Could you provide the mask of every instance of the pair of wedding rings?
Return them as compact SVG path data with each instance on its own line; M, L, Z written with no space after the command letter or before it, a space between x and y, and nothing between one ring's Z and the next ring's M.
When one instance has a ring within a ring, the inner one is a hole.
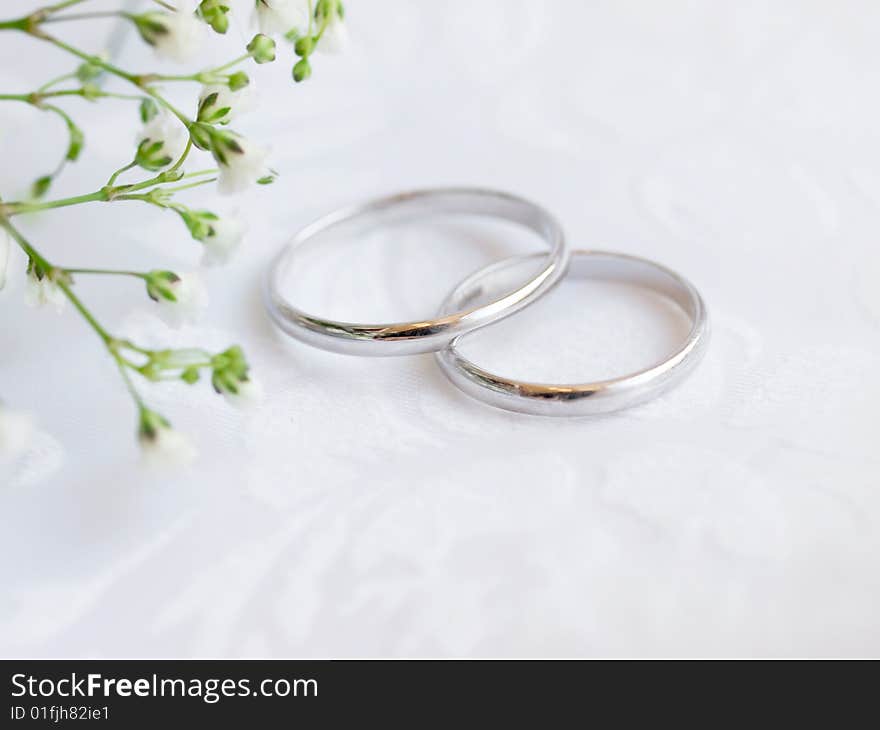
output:
M341 353L372 356L390 356L434 352L438 365L453 384L470 396L506 410L542 415L590 415L615 411L653 398L681 381L701 359L709 336L705 307L697 290L679 274L648 260L623 254L589 250L570 250L559 222L542 208L525 199L492 190L461 188L444 188L406 192L331 213L301 230L272 263L266 282L265 304L270 317L282 331L310 345ZM430 320L381 324L363 324L330 320L297 309L282 293L285 276L296 264L305 243L343 224L358 222L373 227L395 221L433 217L440 215L477 215L516 223L537 234L548 246L549 252L503 260L481 269L457 285L441 305L437 316ZM543 296L566 275L637 284L659 292L675 302L689 318L690 330L684 342L665 359L648 368L608 380L575 384L551 384L520 381L487 371L460 354L459 341L470 332L510 316ZM527 262L538 267L524 283L509 284L511 270Z

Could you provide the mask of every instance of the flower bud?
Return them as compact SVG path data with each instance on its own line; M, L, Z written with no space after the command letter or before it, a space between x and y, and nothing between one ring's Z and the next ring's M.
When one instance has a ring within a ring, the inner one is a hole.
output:
M292 75L295 82L299 83L307 79L311 76L311 66L306 58L303 58L295 64L292 71Z
M99 65L90 61L82 63L77 69L76 74L77 79L83 83L94 80L104 72L104 69ZM106 54L101 54L101 60L106 60Z
M230 75L228 81L228 86L231 91L238 91L244 89L251 82L248 76L243 70Z
M33 198L41 198L47 193L53 180L52 175L44 175L33 182L31 189L31 194Z
M312 38L308 36L305 36L298 39L294 45L295 53L301 57L306 57L313 51L313 42Z
M148 295L151 299L158 302L163 299L172 302L176 301L176 296L174 288L174 284L180 281L180 277L173 272L162 270L154 270L149 272L145 275L146 287Z
M199 370L197 366L192 366L183 370L180 377L182 380L188 384L193 384L197 382L200 378Z
M198 11L203 20L211 26L214 31L220 34L225 34L229 26L229 22L227 14L230 10L229 6L223 4L222 0L201 0Z
M261 34L256 34L246 48L249 53L257 64L262 64L274 61L276 56L276 48L275 41L267 35Z
M220 353L212 358L212 373L211 382L216 392L226 397L229 402L237 406L244 406L260 398L262 389L257 381L250 375L250 368L240 346L235 345Z
M83 84L81 91L84 98L88 100L93 101L99 98L101 94L101 89L96 84L89 82Z
M69 136L69 142L66 154L66 159L70 161L76 161L80 154L84 144L84 133L72 120L66 119Z
M139 112L141 121L146 124L148 122L158 115L160 110L156 102L152 98L146 97L141 100L139 107Z

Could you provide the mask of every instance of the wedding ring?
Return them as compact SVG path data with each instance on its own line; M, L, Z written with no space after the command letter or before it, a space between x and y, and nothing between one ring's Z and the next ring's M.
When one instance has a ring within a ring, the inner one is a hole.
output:
M573 416L601 414L619 410L651 399L679 383L693 368L703 355L708 339L708 322L704 304L697 290L680 275L649 260L622 254L597 251L577 250L572 252L569 275L639 285L661 293L677 304L690 319L691 327L685 341L670 355L660 362L637 372L598 382L559 385L519 381L488 372L464 357L459 352L460 338L454 339L447 348L435 354L438 364L452 383L468 395L501 409L538 415ZM454 289L441 307L441 313L466 307L469 301L489 293L513 266L531 257L511 258L486 267L467 278Z
M540 207L519 197L491 190L462 188L442 188L406 192L331 213L302 229L276 258L270 269L264 292L265 306L271 318L282 331L313 346L341 353L378 356L401 355L441 350L456 337L493 322L526 306L551 288L565 272L568 262L569 252L561 227L555 219ZM354 222L367 228L388 222L417 218L460 214L484 216L514 222L538 234L548 245L549 253L536 255L542 262L539 271L525 283L516 285L483 305L445 312L442 316L430 320L379 324L366 324L336 321L304 312L289 302L281 292L283 281L306 242L343 223Z

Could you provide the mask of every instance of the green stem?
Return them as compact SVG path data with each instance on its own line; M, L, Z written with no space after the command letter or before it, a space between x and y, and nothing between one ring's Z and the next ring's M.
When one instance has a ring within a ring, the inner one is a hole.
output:
M81 59L101 68L110 73L124 79L140 88L170 111L188 128L192 121L157 92L145 85L150 78L129 73L98 57L84 52L54 37L37 30L28 31L36 37L48 42L63 50Z
M107 182L105 187L112 187L116 180L120 175L136 166L136 162L133 161L120 168L113 173Z
M191 120L155 90L150 88L147 84L158 77L131 74L97 56L84 52L73 46L55 37L45 33L28 18L17 21L10 21L5 27L13 28L24 31L35 37L45 41L75 56L131 83L141 89L176 116L188 129L192 123ZM0 29L4 28L4 24L0 22Z
M148 194L122 194L117 197L118 200L133 201L141 201L155 205L163 208L168 207L168 205L147 193Z
M242 56L233 60L228 63L210 70L208 73L218 73L222 71L226 70L242 62L247 60L251 57L249 53Z
M113 338L106 331L72 291L68 283L60 279L54 282L65 294L68 299L101 338L108 346ZM16 229L4 218L0 218L0 225L7 230L27 255L38 264L46 275L50 275L55 269L23 236L20 232Z
M64 271L69 274L94 275L106 275L129 276L144 279L148 276L144 273L124 270L98 269L78 268L65 268Z
M94 89L89 89L82 88L78 89L68 89L37 94L40 98L45 98L69 96L80 96L86 98L114 98L128 100L142 100L144 96L129 94L122 94L111 92L106 92Z
M38 29L34 28L27 31L35 37L50 43L63 50L85 61L101 68L140 87L141 85L138 77L121 69L99 57L82 51L74 47L59 39L44 33Z
M199 171L188 173L183 175L180 179L182 180L205 175L214 174L219 172L218 168L212 168Z
M117 340L103 327L73 291L69 283L62 278L57 278L55 282L78 312L100 338L117 365L127 388L141 413L145 410L144 402L134 386L125 367L137 367L128 363L126 359L119 353L119 348L128 348L148 356L152 354L150 350L145 350L134 345L127 340ZM37 263L47 275L56 270L23 236L19 231L12 226L6 218L0 217L0 227L6 229L28 256Z
M174 173L183 163L192 147L192 143L189 139L187 145L178 161L170 168L147 180L138 183L113 187L109 184L100 190L91 193L50 201L35 203L20 202L0 203L0 214L8 216L59 208L90 202L108 202L114 200L147 200L147 202L155 202L144 196L133 196L129 194L148 188L156 186L169 181L169 173ZM216 172L216 170L204 170L177 178L182 179ZM121 172L128 168L121 168Z
M94 12L64 15L46 18L42 23L48 23L92 19L96 19L114 17L128 17L128 14L120 11L98 11Z
M147 408L142 398L132 382L127 370L127 367L135 369L137 367L130 363L114 349L110 347L110 352L116 362L121 375L126 387L136 404L140 415L143 415Z
M67 8L88 1L86 0L63 0L63 1L47 7L45 10L46 13L53 13Z
M53 267L38 251L32 247L22 235L12 225L5 217L0 216L0 226L6 230L31 259L39 265L41 269L47 272L51 271Z
M0 101L18 101L30 104L38 108L47 108L42 103L44 99L60 97L70 97L77 96L90 99L95 98L112 98L141 101L144 96L106 92L95 89L79 88L81 89L68 89L53 91L38 91L27 94L0 94Z
M187 157L191 150L193 145L192 138L188 138L184 149L180 157L174 165L165 172L175 172L180 168Z
M63 281L57 281L56 283L62 290L73 305L109 348L113 338L101 325L81 301L73 292L69 284Z
M219 178L211 178L194 182L187 184L174 187L164 188L162 190L169 193L178 192L197 187L202 185L211 183L216 181Z
M13 215L71 206L86 202L105 201L109 200L108 194L106 190L102 190L91 193L77 196L39 203L33 203L13 202L5 205L7 215Z
M17 19L5 21L0 21L0 30L16 30L27 31L29 26L32 21L29 17L25 17Z
M37 93L42 92L63 81L65 81L76 77L76 73L68 73L51 79L40 87L38 88Z
M193 121L184 114L153 89L138 83L137 85L148 95L154 99L176 116L188 130Z
M245 54L223 65L191 74L157 74L151 75L151 79L162 81L191 81L204 84L221 83L225 83L229 75L222 74L222 72L250 58L250 54Z

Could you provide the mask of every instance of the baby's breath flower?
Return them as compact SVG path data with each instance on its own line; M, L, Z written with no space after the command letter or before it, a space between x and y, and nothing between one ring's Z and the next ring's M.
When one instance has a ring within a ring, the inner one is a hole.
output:
M261 33L268 35L279 34L284 34L295 28L307 28L309 20L309 0L255 0L255 7L256 19Z
M138 430L138 438L142 451L144 463L151 467L184 466L190 463L195 459L197 452L190 440L183 434L173 429L168 421L157 413L148 409L143 409Z
M237 407L246 407L255 403L262 398L262 385L251 375L249 366L241 348L236 345L217 355L212 358L212 373L211 382L216 392L224 396L226 400Z
M158 56L174 61L185 62L192 59L199 51L205 35L205 26L194 14L191 1L181 0L179 10L172 12L150 12L131 17L142 38L149 44L153 46Z
M239 115L252 109L255 104L255 96L252 88L249 84L236 91L231 90L228 85L210 85L203 87L199 99L197 117L198 121L213 124L227 124Z
M16 456L26 448L31 439L33 431L33 421L29 414L7 408L0 402L0 460Z
M243 223L237 218L233 216L220 216L210 211L179 208L178 212L194 239L204 244L204 251L202 265L209 266L227 263L238 247L243 237L245 228Z
M202 259L202 265L207 266L221 265L228 262L240 245L245 232L245 226L239 218L231 217L219 217L211 224L209 233L202 241L204 248Z
M33 265L29 267L26 280L25 297L26 304L33 307L50 306L60 313L64 310L67 304L67 297L61 288L47 275Z
M166 275L171 273L171 277L155 277L156 283L152 289L148 279L148 292L155 301L157 306L156 311L158 315L168 326L176 329L187 323L191 323L197 321L207 306L208 300L207 290L199 277L195 274L178 275L171 272L151 272L148 276L160 274Z
M267 150L260 146L235 133L215 131L211 136L211 151L219 167L219 179L218 188L221 193L234 193L245 189L252 184L266 177L270 172L266 165Z
M11 237L4 229L0 229L0 291L4 288L6 282L9 258L12 245Z
M175 118L166 112L161 112L153 117L146 123L138 136L136 159L137 164L150 171L157 171L172 165L184 152L188 138L187 130Z
M227 402L237 408L244 410L248 409L256 405L263 400L264 391L261 383L251 375L247 375L235 385L235 391L228 389L223 389L222 394Z

